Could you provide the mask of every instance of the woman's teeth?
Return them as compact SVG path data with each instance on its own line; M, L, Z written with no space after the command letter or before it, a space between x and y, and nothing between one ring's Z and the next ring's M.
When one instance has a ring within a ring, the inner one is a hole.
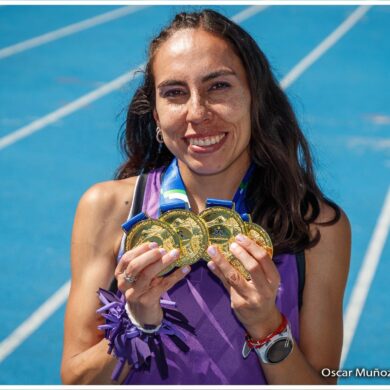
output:
M189 141L190 145L201 146L210 146L218 143L224 138L225 134L221 134L221 135L209 137L195 138L190 138Z

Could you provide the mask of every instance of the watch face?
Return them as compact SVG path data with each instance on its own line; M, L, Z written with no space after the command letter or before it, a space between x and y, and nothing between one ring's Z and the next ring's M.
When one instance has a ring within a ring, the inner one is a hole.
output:
M270 363L278 363L285 359L288 356L292 349L293 343L292 345L292 340L288 338L283 338L279 339L268 348L266 355L267 358Z

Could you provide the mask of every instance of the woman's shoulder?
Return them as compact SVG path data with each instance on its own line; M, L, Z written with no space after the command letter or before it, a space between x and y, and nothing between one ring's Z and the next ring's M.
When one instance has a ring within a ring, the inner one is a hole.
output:
M126 179L110 181L97 183L93 185L82 195L78 205L75 217L72 242L75 243L85 243L92 247L94 252L94 256L104 253L117 253L122 235L121 225L126 221L131 206L136 177Z
M95 183L84 192L82 199L91 202L99 202L99 203L114 199L121 198L131 195L132 191L134 188L137 178L138 177L132 177L124 179L118 180L113 180Z
M319 204L319 214L314 222L311 227L319 230L321 234L330 235L340 235L350 234L350 223L347 215L343 209L335 203L331 202L321 201Z
M88 209L94 213L92 214L99 214L100 216L109 215L113 218L117 213L120 217L128 212L132 201L134 189L137 177L131 177L125 179L100 182L93 185L85 191L80 200L78 208Z
M319 232L320 238L317 244L313 247L305 251L306 259L307 271L318 276L319 280L330 285L338 284L342 288L345 284L349 268L351 248L351 228L349 220L343 209L336 205L333 205L326 202L321 202L319 215L316 220L311 226L312 232Z

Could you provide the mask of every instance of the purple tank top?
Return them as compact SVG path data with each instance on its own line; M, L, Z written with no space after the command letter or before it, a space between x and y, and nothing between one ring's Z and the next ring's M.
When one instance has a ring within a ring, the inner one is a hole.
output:
M186 336L186 342L190 349L187 353L180 351L170 338L162 336L168 368L168 377L162 380L153 359L149 371L134 371L130 384L153 385L259 385L267 383L257 356L252 352L245 360L242 356L242 349L246 331L235 316L231 308L229 296L221 282L208 269L206 262L200 261L191 266L191 273L167 292L164 297L177 302L177 309L188 319L190 324L195 328L195 335L180 328ZM281 254L274 258L281 277L281 283L276 302L278 308L289 320L294 338L299 343L298 275L295 254ZM143 205L143 211L154 217L158 215L161 178L162 169L149 173L146 184Z

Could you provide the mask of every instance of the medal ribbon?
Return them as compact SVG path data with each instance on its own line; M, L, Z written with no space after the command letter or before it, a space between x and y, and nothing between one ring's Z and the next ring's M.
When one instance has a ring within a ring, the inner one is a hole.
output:
M149 217L143 212L141 212L133 217L129 220L122 224L122 229L127 235L132 228L135 224L143 220L145 220Z
M180 172L177 159L175 157L166 170L163 175L161 186L160 195L160 205L167 203L172 202L172 200L180 200L185 202L189 205L189 201L182 178Z
M174 158L166 170L163 176L162 181L160 195L160 205L168 204L175 200L180 200L186 202L189 208L189 202L185 187L180 172L177 159ZM235 205L235 210L241 214L248 212L245 202L245 193L251 176L254 170L254 166L252 163L247 171L236 192L232 201Z

